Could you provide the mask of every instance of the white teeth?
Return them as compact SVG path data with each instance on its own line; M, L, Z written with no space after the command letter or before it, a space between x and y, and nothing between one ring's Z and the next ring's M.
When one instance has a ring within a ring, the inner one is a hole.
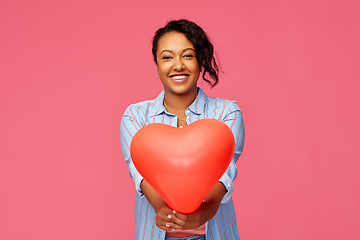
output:
M179 75L175 76L172 76L171 78L176 80L183 79L187 78L189 76L185 75Z

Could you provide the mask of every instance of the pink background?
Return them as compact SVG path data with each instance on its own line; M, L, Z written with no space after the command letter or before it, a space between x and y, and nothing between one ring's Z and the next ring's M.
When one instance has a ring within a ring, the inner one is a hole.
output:
M360 235L359 122L359 56L359 1L266 1L262 0L234 1L93 1L78 0L56 1L2 1L0 6L0 240L66 240L133 239L133 220L134 188L120 150L119 135L119 123L126 106L137 101L154 98L163 87L156 77L156 67L152 60L151 41L154 31L169 20L184 17L197 22L208 33L214 44L223 69L219 86L211 90L204 84L200 84L208 95L237 100L245 118L246 136L244 153L238 162L239 173L235 185L235 200L240 236L243 240L359 239Z

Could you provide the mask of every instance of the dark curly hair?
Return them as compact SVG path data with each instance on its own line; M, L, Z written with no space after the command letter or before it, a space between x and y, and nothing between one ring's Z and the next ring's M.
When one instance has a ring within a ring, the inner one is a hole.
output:
M184 34L190 42L195 46L196 56L200 69L202 66L204 70L202 74L202 79L213 87L218 83L219 68L216 62L214 55L214 49L212 44L209 40L206 34L203 29L193 22L185 19L179 19L181 20L172 21L168 22L166 26L157 30L153 38L153 42L152 51L155 63L157 63L157 59L156 54L158 47L158 42L161 37L167 33L175 31L176 32L180 32ZM209 77L213 80L211 81L205 77L208 72Z

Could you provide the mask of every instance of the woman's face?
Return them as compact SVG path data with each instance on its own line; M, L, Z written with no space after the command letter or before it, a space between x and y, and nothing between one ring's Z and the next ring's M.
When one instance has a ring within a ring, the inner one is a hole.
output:
M183 33L177 32L168 32L159 39L157 53L156 52L157 60L158 74L164 86L165 91L180 95L189 93L193 91L197 91L197 83L200 73L200 68L196 58L195 46L190 42Z

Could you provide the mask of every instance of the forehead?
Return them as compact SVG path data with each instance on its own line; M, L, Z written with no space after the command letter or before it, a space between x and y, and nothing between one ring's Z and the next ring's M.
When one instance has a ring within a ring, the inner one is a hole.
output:
M195 49L194 45L190 42L184 34L179 32L170 32L165 34L159 39L158 44L158 53L159 53L165 50L168 50L176 52L177 51L183 51L184 49L191 48L195 50Z

